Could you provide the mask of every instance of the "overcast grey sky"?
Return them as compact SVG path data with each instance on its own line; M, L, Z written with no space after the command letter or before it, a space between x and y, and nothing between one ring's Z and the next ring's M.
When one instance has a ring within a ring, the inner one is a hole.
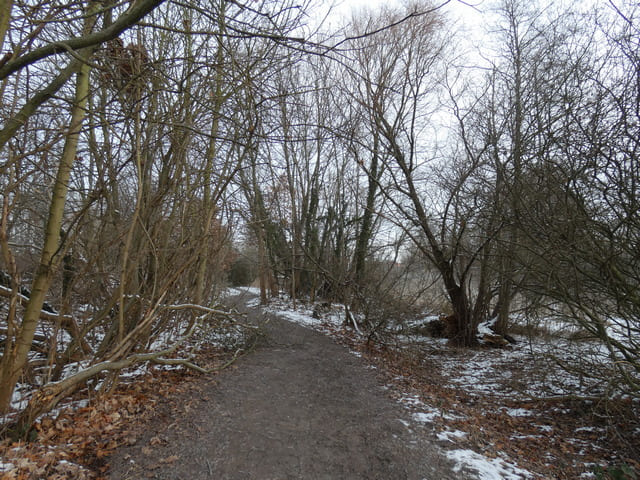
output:
M471 0L463 2L456 0L451 0L449 3L442 7L442 11L453 16L453 18L471 26L477 26L481 25L482 19L482 14L477 11L481 11L490 3L486 0ZM405 2L398 0L334 0L336 5L332 17L338 19L341 17L349 17L352 11L365 7L374 7L377 5L386 5L391 4L400 5ZM440 0L437 4L444 3L444 0ZM323 2L328 6L331 2Z
M468 41L465 50L473 49L483 43L481 39L485 34L485 29L489 15L483 14L492 2L488 0L452 0L440 9L445 17L451 20L456 30L460 30L464 33L458 37L461 41ZM406 2L402 0L329 0L321 2L317 13L319 22L326 14L328 9L333 5L333 9L325 24L325 30L334 31L351 17L352 13L364 8L375 8L384 5L401 5ZM446 0L433 0L436 5L444 4Z

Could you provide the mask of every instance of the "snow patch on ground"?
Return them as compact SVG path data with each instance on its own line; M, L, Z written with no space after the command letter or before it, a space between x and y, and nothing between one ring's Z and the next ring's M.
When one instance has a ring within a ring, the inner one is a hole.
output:
M19 383L14 390L11 401L10 407L11 409L20 410L24 409L27 405L30 398L33 390L31 386L27 384Z
M412 415L413 420L419 423L434 423L436 419L440 416L438 412L434 411L429 412L417 412Z
M500 458L490 459L471 450L453 450L446 452L446 456L455 463L453 470L458 473L463 470L470 470L477 473L479 480L521 480L533 477L531 473L516 466Z
M549 425L534 425L536 428L543 432L551 432L553 431L553 427Z
M91 400L87 399L82 399L77 401L65 402L59 404L59 406L47 413L39 416L38 418L39 422L45 416L52 418L55 418L62 412L66 410L75 411L89 406Z
M478 325L478 333L481 338L484 335L495 335L495 332L492 331L490 327L492 321L487 321L489 322L484 322Z
M325 333L329 333L328 327L335 328L341 328L344 317L344 307L341 305L333 304L326 307L320 315L319 307L312 304L299 303L294 310L289 302L277 299L271 301L270 305L264 308L264 310L299 325Z
M424 403L420 400L418 396L414 395L408 395L408 394L403 396L399 399L400 403L404 404L405 406L418 407L425 407Z
M521 408L503 408L502 410L510 416L515 417L528 417L534 415L532 414L534 413L529 410Z
M243 295L246 294L260 296L260 289L257 287L253 287L243 286L241 287L230 287L225 289L220 293L223 298Z
M553 397L566 395L587 396L596 396L603 393L604 386L599 380L571 373L562 368L554 355L562 354L561 361L566 363L583 364L586 372L588 366L606 363L606 353L590 344L572 342L562 339L529 341L525 338L519 338L517 344L505 349L487 349L475 352L451 349L439 339L419 336L415 336L408 339L406 344L416 346L435 353L431 358L439 370L454 383L466 392L477 396L502 395L513 400L525 400L532 397L536 398Z
M440 432L435 436L440 440L455 443L456 439L460 439L464 438L468 435L467 432L456 430L448 430Z
M246 307L250 308L254 308L259 306L260 304L260 299L261 298L257 297L246 302Z
M406 408L412 411L412 418L414 422L421 423L434 423L438 418L450 420L463 420L464 417L457 415L450 414L443 409L433 407L424 403L417 395L405 394L397 400Z
M121 372L120 377L123 379L132 379L145 375L147 372L147 366L145 363L134 368L124 372Z
M293 310L278 311L277 313L279 316L299 325L310 327L313 327L319 325L320 321L314 318L306 313Z

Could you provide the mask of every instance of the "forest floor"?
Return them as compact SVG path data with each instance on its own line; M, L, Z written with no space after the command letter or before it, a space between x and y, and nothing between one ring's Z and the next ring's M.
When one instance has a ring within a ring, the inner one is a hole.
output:
M299 305L295 311L283 303L264 310L259 308L253 292L229 299L247 307L248 320L261 325L259 340L254 350L223 371L208 376L182 369L168 370L154 367L109 396L80 401L43 418L37 426L37 442L0 444L0 479L90 479L308 479L472 479L489 480L607 478L635 479L632 475L616 477L592 473L597 466L620 465L625 469L637 468L639 425L630 405L609 403L601 408L566 398L557 402L528 401L501 394L499 385L473 375L471 382L484 382L487 391L474 391L473 385L463 384L465 370L482 370L481 359L511 358L509 352L442 349L420 354L406 349L368 347L363 338L326 314L313 315L313 306ZM207 348L199 353L198 363L208 369L226 365L233 353ZM510 381L524 365L501 363L502 375L508 370Z

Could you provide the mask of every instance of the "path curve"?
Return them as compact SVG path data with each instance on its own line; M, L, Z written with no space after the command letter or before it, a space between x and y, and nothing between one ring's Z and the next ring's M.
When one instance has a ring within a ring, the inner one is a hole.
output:
M267 318L265 339L254 352L238 362L237 368L226 371L210 380L203 376L197 401L193 397L180 399L171 407L169 401L158 413L135 445L118 451L111 459L111 479L255 480L341 480L371 479L392 480L450 480L463 478L459 472L455 474L425 433L415 432L421 425L408 426L408 412L386 395L373 370L360 358L322 334L269 315L260 314L259 309L249 309L250 318Z

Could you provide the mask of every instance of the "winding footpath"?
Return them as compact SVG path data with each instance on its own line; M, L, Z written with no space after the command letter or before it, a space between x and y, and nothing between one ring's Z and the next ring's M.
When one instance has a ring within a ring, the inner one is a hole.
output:
M457 480L465 477L459 472L453 473L449 464L430 441L431 435L409 420L409 413L386 395L373 370L361 359L326 336L253 309L248 309L249 320L264 322L265 336L255 351L238 362L237 366L211 378L203 377L197 397L172 399L162 408L135 445L118 451L112 459L111 479L234 480L281 480L290 479L319 480L360 479Z

